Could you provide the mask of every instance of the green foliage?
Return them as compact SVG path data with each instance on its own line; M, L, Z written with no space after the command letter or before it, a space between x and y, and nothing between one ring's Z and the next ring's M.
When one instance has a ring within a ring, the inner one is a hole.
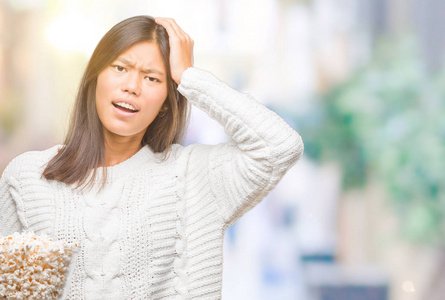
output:
M414 241L433 242L441 241L443 234L445 207L445 102L445 73L432 75L428 74L416 53L415 43L411 41L396 42L385 40L376 50L373 60L364 68L356 73L351 79L337 87L321 98L318 104L316 116L317 122L313 124L305 123L301 131L308 134L305 153L317 160L338 160L344 168L344 189L363 186L366 182L370 173L377 176L388 190L392 202L401 218L403 231L407 238Z

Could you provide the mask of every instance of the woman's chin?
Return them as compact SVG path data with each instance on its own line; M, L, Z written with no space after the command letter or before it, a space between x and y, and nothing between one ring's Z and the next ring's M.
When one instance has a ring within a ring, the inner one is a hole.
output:
M105 138L120 139L126 139L133 140L135 139L140 141L142 138L145 132L145 130L140 131L124 129L105 129L104 132Z

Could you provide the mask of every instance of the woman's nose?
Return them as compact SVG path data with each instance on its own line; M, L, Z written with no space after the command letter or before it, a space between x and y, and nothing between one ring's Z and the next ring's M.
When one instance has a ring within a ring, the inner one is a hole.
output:
M138 75L135 71L135 73L130 72L126 77L124 82L122 86L122 90L127 93L139 96L141 89Z

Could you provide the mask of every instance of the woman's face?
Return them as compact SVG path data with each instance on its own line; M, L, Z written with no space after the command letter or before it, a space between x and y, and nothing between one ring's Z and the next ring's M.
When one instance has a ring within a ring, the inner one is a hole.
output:
M103 126L105 138L115 135L136 138L141 140L147 128L156 117L162 106L167 96L167 83L166 72L159 47L156 43L147 41L138 43L134 45L124 52L98 75L96 91L96 106L99 118Z

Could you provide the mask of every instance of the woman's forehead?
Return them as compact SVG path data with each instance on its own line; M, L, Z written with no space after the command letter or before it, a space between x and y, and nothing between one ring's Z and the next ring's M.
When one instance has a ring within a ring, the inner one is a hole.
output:
M119 55L115 60L132 67L136 67L146 69L151 69L156 68L164 70L164 63L163 59L162 54L159 47L155 42L143 42L132 45L131 47Z

